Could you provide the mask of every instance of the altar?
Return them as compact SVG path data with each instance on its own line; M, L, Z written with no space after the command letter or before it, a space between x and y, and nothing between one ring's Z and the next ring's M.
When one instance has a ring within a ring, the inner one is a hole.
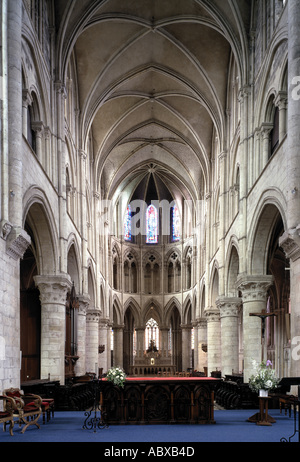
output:
M108 425L118 424L214 424L214 394L220 382L220 379L209 377L127 377L124 388L117 387L103 378L100 384L100 401L103 418Z

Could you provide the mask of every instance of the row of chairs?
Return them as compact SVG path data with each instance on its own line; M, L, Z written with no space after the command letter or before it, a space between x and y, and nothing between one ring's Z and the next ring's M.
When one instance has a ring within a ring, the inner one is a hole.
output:
M38 421L41 415L43 416L43 425L50 420L51 416L54 417L54 405L55 407L54 399L43 398L34 394L29 394L25 395L19 388L11 388L3 391L3 395L0 396L0 400L3 404L0 413L0 423L3 423L3 430L6 431L6 428L9 424L9 432L12 437L15 420L17 421L20 428L23 424L24 426L21 431L23 434L30 425L35 425L40 428Z

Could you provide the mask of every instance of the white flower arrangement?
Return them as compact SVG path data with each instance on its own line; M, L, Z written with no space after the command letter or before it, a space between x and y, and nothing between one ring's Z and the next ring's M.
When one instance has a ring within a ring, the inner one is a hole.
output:
M260 390L265 390L270 391L277 388L280 379L276 377L275 372L272 368L272 364L270 360L264 361L259 364L255 361L253 361L253 365L255 369L256 373L252 375L249 379L249 386L251 390L257 392Z
M123 388L124 388L124 384L126 379L126 375L123 369L119 367L114 367L110 369L109 369L106 376L106 379L111 382L115 385L119 386Z

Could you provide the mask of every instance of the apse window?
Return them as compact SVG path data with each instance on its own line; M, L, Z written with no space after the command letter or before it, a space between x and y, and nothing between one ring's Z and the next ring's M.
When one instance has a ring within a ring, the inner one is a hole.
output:
M148 206L146 213L146 243L149 244L157 244L158 242L158 214L157 210L155 206L151 204L151 205Z
M130 205L128 205L125 216L124 223L124 239L127 241L131 241L132 239L131 222L131 218L132 214L131 213L131 209Z
M180 239L180 219L178 207L175 205L176 206L172 207L172 240L175 241L179 241Z

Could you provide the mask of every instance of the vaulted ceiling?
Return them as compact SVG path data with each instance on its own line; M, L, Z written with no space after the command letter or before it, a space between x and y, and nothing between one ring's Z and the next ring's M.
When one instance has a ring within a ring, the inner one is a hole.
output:
M125 191L129 199L138 186L153 171L160 184L167 188L173 198L200 199L204 193L210 190L211 176L212 148L217 138L217 150L222 151L226 142L225 116L227 103L229 61L235 59L240 75L241 85L246 83L247 68L247 35L251 10L251 2L243 0L60 0L55 2L59 52L57 66L61 79L64 80L71 57L77 68L78 101L80 112L80 133L82 141L82 149L87 149L89 137L93 142L95 177L97 188L110 199Z

